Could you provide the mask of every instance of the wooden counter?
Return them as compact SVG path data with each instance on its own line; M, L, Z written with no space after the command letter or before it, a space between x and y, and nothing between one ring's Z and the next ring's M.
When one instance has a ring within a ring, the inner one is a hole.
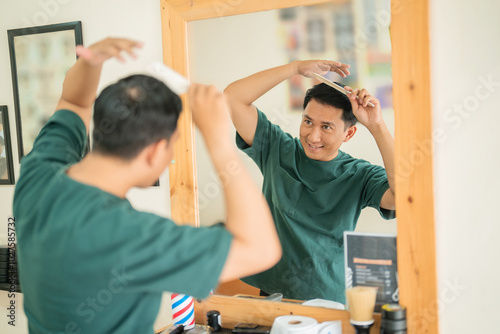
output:
M195 323L207 325L206 315L208 311L213 310L219 311L221 315L221 325L225 328L233 328L239 322L255 323L267 326L271 326L276 317L286 315L298 315L311 317L320 322L338 320L342 320L342 334L355 334L354 328L350 324L350 317L348 311L336 310L326 308L306 306L297 303L289 302L275 302L261 299L257 297L249 298L224 296L222 295L213 295L202 301L195 301ZM374 314L375 322L370 331L371 334L376 334L380 333L380 314Z

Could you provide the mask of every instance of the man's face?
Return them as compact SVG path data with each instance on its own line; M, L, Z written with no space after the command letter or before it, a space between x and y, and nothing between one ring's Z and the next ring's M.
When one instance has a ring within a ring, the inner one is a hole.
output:
M160 149L156 151L154 159L155 163L151 172L144 181L139 187L148 187L154 184L172 161L174 156L174 152L175 142L179 139L180 135L178 128L176 129L171 136L169 140L163 139L155 145L161 145Z
M342 114L342 110L331 106L321 104L312 98L304 111L300 128L300 140L306 154L310 159L322 161L329 161L333 159L338 155L338 151L342 143L347 141L353 136L356 131L356 127L352 126L345 130L345 123L341 118Z

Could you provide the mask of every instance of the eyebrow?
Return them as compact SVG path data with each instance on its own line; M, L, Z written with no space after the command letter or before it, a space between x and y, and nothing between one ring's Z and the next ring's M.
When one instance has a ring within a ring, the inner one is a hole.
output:
M336 125L334 123L330 122L320 122L324 125L327 125L332 127L336 127ZM314 121L311 117L306 114L302 115L309 120L312 121Z

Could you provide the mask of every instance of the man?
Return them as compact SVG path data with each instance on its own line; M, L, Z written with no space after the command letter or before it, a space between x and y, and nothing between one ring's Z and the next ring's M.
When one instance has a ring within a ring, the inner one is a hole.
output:
M243 281L261 289L262 294L281 292L286 297L296 299L323 298L345 303L343 232L354 230L362 208L369 206L376 208L385 219L394 218L394 182L393 139L383 120L379 102L364 89L360 91L345 87L351 92L350 99L325 84L315 86L307 92L304 102L304 111L300 128L300 139L294 138L267 120L266 116L253 105L254 101L281 82L297 74L308 77L333 71L344 77L349 74L349 66L338 62L313 60L315 61L299 61L260 72L235 82L228 86L225 91L230 107L230 114L237 131L237 145L256 162L264 176L263 191L271 209L283 249L283 257L276 266L260 274L242 279ZM385 168L354 158L339 150L341 144L350 140L356 132L356 119L372 133L383 157ZM370 101L375 107L368 107Z
M230 123L223 95L211 87L194 84L190 87L189 96L194 121L201 131L217 171L222 172L230 163L232 169L241 171L224 184L227 212L226 228L198 228L175 225L171 220L133 209L125 197L130 188L152 186L172 160L175 141L178 137L177 120L182 107L179 97L160 81L144 75L133 75L109 86L95 99L102 65L107 59L115 57L123 61L122 52L135 56L133 50L141 44L130 40L108 38L87 48L77 47L79 59L67 74L56 112L40 132L29 155L23 159L14 199L14 212L17 224L19 272L30 333L153 333L153 323L157 315L163 290L204 298L216 284L264 270L275 264L281 255L281 249L267 204L242 165L229 134ZM81 160L84 150L94 102L93 150ZM267 234L264 238L254 228L255 224ZM244 194L246 203L240 201Z

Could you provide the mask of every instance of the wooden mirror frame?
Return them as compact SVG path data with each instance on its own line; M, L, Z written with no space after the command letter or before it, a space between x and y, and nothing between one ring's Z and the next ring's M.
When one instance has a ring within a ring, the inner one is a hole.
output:
M391 0L391 24L393 92L395 116L395 141L398 262L400 297L400 303L408 308L408 330L413 333L438 333L438 303L436 273L434 218L433 172L433 151L429 40L429 4L427 0ZM197 20L221 17L274 9L325 3L332 0L161 0L161 10L163 51L164 63L189 78L187 42L187 22ZM198 191L197 187L193 127L190 112L184 111L179 121L181 136L175 147L175 163L170 165L169 170L172 218L178 222L189 222L199 227ZM188 102L183 95L184 110L188 110Z

